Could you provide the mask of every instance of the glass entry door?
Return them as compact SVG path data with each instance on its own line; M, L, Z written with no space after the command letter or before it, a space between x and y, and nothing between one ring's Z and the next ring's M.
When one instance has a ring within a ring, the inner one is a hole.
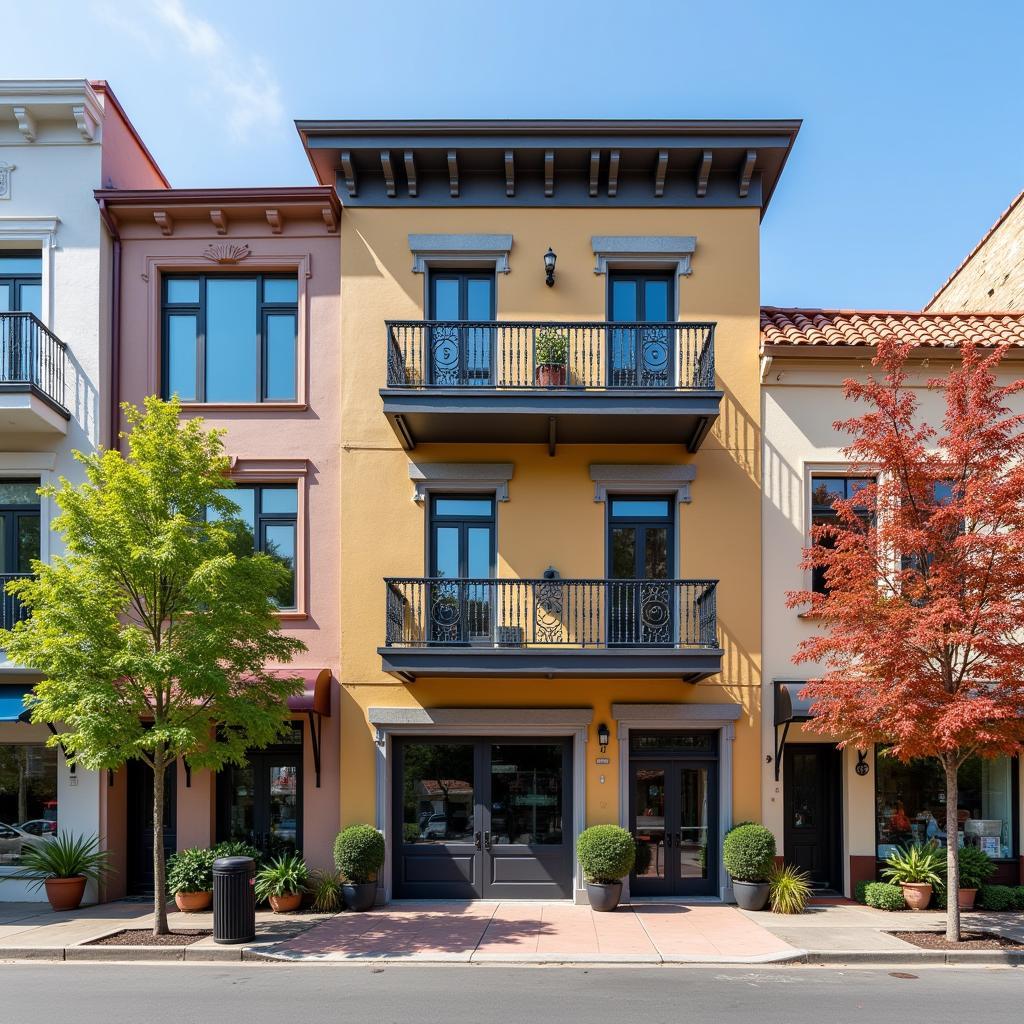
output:
M612 497L609 504L608 547L608 579L625 581L609 585L608 643L614 645L625 646L673 644L675 636L675 596L672 584L664 582L671 577L674 558L672 500L665 496L637 497Z
M494 273L477 271L432 272L430 279L430 320L446 322L430 328L428 368L429 382L434 385L451 387L490 386L494 384L494 353L495 331L485 323L495 320Z
M492 642L495 587L485 581L493 578L495 557L494 496L452 495L431 498L430 553L430 638L432 643L455 644L483 644Z
M690 737L693 751L704 749L712 753L717 749L710 733L694 733L678 737L682 742L675 744L679 757L650 757L634 745L630 768L630 806L631 828L636 839L637 858L630 884L631 894L639 896L693 896L718 894L718 761L692 758L682 753ZM671 754L672 742L660 743ZM650 752L656 752L659 744L653 743ZM665 734L666 740L677 738L670 734Z
M609 318L611 322L638 325L650 323L652 327L634 326L610 329L608 371L610 386L625 388L671 387L675 381L674 341L675 330L665 325L675 320L673 313L673 280L670 274L612 273L609 282Z
M394 895L409 898L493 898L560 899L572 896L572 866L570 741L566 739L474 738L405 738L394 741Z

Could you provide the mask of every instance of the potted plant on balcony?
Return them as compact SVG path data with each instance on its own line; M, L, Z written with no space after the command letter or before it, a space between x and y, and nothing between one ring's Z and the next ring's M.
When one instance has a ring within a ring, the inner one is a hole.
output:
M99 849L100 837L59 833L52 839L21 848L21 865L24 871L6 877L30 882L29 888L34 891L44 886L49 903L54 911L76 910L81 903L87 881L98 881L110 871L109 852Z
M537 332L535 339L535 378L537 386L546 387L565 387L567 376L568 336L554 328L545 328Z
M214 850L198 848L191 848L177 852L167 860L167 883L169 892L174 895L176 905L181 912L197 912L207 910L212 902Z
M301 904L309 873L303 858L297 853L290 853L273 860L257 873L255 880L255 895L258 902L268 901L274 913L288 913L297 910Z
M974 908L978 889L995 873L995 866L989 856L977 846L969 845L958 850L959 905L961 910L970 910Z
M770 881L776 850L774 834L761 824L745 823L728 831L723 842L723 864L732 878L734 895L740 908L759 912L765 907L770 895Z
M636 857L636 841L628 831L616 825L607 824L592 826L581 833L577 841L577 854L583 871L588 899L593 910L603 912L615 911L621 897L622 879L632 871Z
M377 874L383 865L385 857L385 845L383 836L370 825L352 825L339 832L334 845L334 858L336 866L344 877L343 890L346 907L351 910L361 912L369 910L375 902Z
M943 881L942 872L946 853L931 843L926 845L913 844L905 849L896 850L886 860L887 867L881 872L884 879L900 886L907 906L912 910L925 910L929 904L934 886L941 886Z

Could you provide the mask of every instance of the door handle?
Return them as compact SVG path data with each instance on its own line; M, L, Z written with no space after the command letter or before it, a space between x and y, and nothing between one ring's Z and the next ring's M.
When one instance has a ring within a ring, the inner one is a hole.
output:
M489 830L485 830L483 834L483 838L484 848L490 850L491 848L491 834Z
M665 841L666 849L670 849L672 846L672 832L666 832L665 837Z
M479 850L481 849L481 832L477 830L474 834L474 844L476 849Z

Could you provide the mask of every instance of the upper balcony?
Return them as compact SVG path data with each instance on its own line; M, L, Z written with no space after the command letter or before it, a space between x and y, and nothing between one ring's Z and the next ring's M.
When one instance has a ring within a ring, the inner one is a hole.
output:
M715 388L714 323L541 322L503 321L387 321L387 386L380 390L385 413L404 448L432 442L546 443L553 454L556 443L679 443L696 452L719 413L722 392Z
M66 434L70 414L65 404L65 385L67 357L65 344L45 327L34 314L23 312L0 312L0 427L13 432Z
M386 578L386 643L379 649L384 670L406 682L421 677L676 678L695 683L720 671L723 652L717 640L716 581L664 579L494 579Z

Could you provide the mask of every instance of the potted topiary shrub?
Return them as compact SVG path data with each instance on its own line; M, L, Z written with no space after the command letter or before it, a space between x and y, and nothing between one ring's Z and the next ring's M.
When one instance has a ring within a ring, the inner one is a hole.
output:
M626 830L616 825L607 824L592 826L581 833L577 841L577 855L583 871L588 899L593 910L603 912L613 911L618 905L621 897L622 879L632 871L636 857L636 843L634 837Z
M45 889L48 901L54 911L67 911L76 909L81 905L87 881L98 881L110 872L109 853L99 849L100 837L59 833L52 839L35 845L23 847L21 857L22 871L5 877L29 882L30 890Z
M352 825L339 832L334 845L334 858L336 866L344 877L343 890L345 902L348 909L361 912L369 910L375 903L377 874L383 865L385 857L385 845L383 835L370 825Z
M958 850L959 904L960 910L969 910L974 908L978 889L985 884L995 871L995 866L987 854L977 846L965 846Z
M896 850L886 860L887 867L882 871L883 877L889 882L900 886L907 905L912 910L925 910L931 899L933 887L941 885L943 881L942 872L946 855L934 845L913 844L905 849Z
M268 901L274 913L288 913L299 909L309 875L307 867L302 857L297 853L289 853L273 860L256 874L255 883L255 895L258 902Z
M761 824L745 823L730 830L723 841L723 863L733 880L733 889L737 904L743 909L757 911L764 909L770 895L770 878L774 863L776 845L773 833Z
M176 905L181 912L197 912L207 910L212 902L214 850L209 849L191 848L176 852L167 860L167 890L174 895Z
M565 387L567 376L568 336L554 328L545 328L537 332L535 339L535 377L537 385L543 387Z

